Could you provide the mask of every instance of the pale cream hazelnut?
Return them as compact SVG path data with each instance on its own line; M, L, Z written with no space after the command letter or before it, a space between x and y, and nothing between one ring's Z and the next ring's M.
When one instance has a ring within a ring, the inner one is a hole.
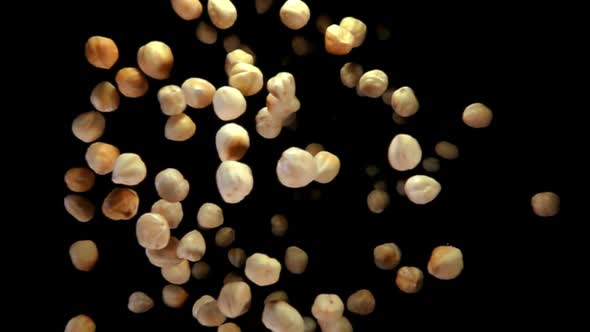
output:
M241 332L241 330L239 327L239 326L232 322L228 322L223 324L218 327L217 332Z
M151 207L151 212L156 213L161 215L165 218L169 225L170 229L176 229L181 222L184 216L183 208L181 202L169 202L163 199L161 199L154 203Z
M317 174L315 180L317 182L324 184L331 182L338 175L340 168L340 162L339 158L335 155L326 151L322 151L317 153L314 157L316 162L317 170Z
M196 131L196 125L189 115L181 113L176 115L170 116L166 122L165 127L165 136L168 140L180 142L185 141L189 139L195 135Z
M161 268L161 274L165 280L172 284L179 285L185 284L190 279L191 273L191 268L189 263L187 259L182 259L179 264L173 265L167 265Z
M136 236L138 241L141 246L147 249L161 249L167 246L170 239L170 228L165 218L159 214L151 213L144 213L138 220L136 224Z
M207 10L209 17L211 21L217 28L222 29L227 29L233 26L237 19L237 10L234 4L229 0L208 0Z
M164 248L160 249L146 249L146 255L150 263L155 266L161 268L167 266L172 266L180 264L183 260L177 256L177 249L180 243L178 239L174 236L170 236L169 242Z
M98 112L94 111L90 111L79 114L73 121L72 124L72 132L76 138L86 143L90 143L98 139L103 135L106 125L106 121L103 115Z
M240 48L239 48L227 53L225 61L225 71L228 76L231 76L231 71L236 64L240 63L244 63L252 65L254 64L254 58L251 54Z
M218 168L216 174L216 181L218 190L223 200L227 203L233 204L238 203L244 199L245 197L249 195L253 188L254 182L251 170L249 166L240 162L239 161L228 161L223 161Z
M115 161L114 167L112 173L112 181L116 184L121 184L129 186L133 186L137 185L143 181L147 174L147 168L140 156L134 153L124 153L119 155Z
M186 234L182 237L179 244L177 248L177 256L182 259L185 259L189 261L194 262L199 261L204 255L206 251L206 243L204 238L202 234L197 230L192 230Z
M329 53L335 55L344 55L348 54L352 50L354 42L354 37L352 33L346 29L339 26L340 25L332 24L326 29L325 36L325 50Z
M66 325L64 332L96 332L96 326L93 320L89 316L82 314L76 316L71 318Z
M189 78L183 82L181 88L184 94L185 100L188 106L193 108L200 109L204 108L208 106L212 103L214 92L215 94L215 87L211 83L206 80L199 78Z
M172 168L168 168L158 173L155 179L155 186L157 191L160 198L164 199L170 202L179 202L184 200L188 195L190 187L189 183L179 171Z
M120 97L116 87L111 83L107 81L104 81L97 84L93 89L91 93L90 98L91 103L95 109L101 112L112 112L118 109L120 102Z
M276 171L279 181L283 185L290 188L298 188L306 186L316 178L317 174L317 168L316 161L310 153L302 149L294 147L291 147L283 152L277 164Z
M283 301L279 301L275 302L270 302L265 304L262 317L262 321L265 327L270 330L276 332L301 332L304 328L303 318L297 310L287 303Z
M340 77L343 85L349 88L355 88L358 84L360 79L364 72L362 65L356 63L350 62L346 62L340 70Z
M360 20L353 17L344 17L341 21L339 26L351 32L354 37L353 46L355 48L360 46L364 41L366 36L367 28L366 24Z
M422 150L418 141L410 135L404 134L397 134L392 140L388 149L388 159L390 164L395 170L402 171L410 170L416 167L420 162L422 158Z
M251 301L251 291L249 285L242 281L225 284L222 288L217 299L217 303L220 311L228 318L235 318L240 316L247 312L249 309Z
M197 218L198 224L201 228L206 229L211 229L216 228L222 225L224 221L223 212L221 208L217 204L207 202L202 205L199 209L197 214Z
M148 76L155 79L161 80L169 78L174 63L174 59L172 51L168 45L160 41L152 41L139 48L137 55L137 61L140 69Z
M404 190L409 200L416 204L420 204L420 205L429 203L437 197L441 190L441 186L439 182L432 178L427 176L421 175L415 175L406 180L406 182L404 186Z
M245 274L248 279L259 286L266 286L274 284L279 280L281 268L281 265L279 261L264 254L260 253L255 253L246 259L245 270Z
M214 111L218 118L224 121L228 121L236 119L242 115L246 111L247 105L245 98L238 89L228 86L223 86L216 90L213 99L213 105Z
M279 13L281 21L288 28L293 30L297 30L303 28L308 22L310 18L310 10L308 6L303 1L299 0L287 0L280 9Z
M164 114L169 116L176 115L182 113L186 109L187 105L184 94L182 90L179 86L175 85L166 85L159 90L157 96L160 106L160 108Z
M274 116L269 112L267 107L263 107L257 114L255 118L256 124L256 130L258 134L264 138L269 139L273 139L277 137L280 133L282 129L282 124L280 118Z
M371 70L364 73L359 80L358 87L359 90L362 95L373 98L380 98L387 89L389 83L387 74L381 70L375 69L376 70Z
M237 161L243 158L250 145L250 141L248 133L243 127L235 123L228 123L221 127L217 132L215 138L215 142L218 155L221 161L233 160Z
M261 91L264 85L263 75L259 68L251 64L247 63L240 62L235 64L232 68L230 72L229 79L229 85L237 89L245 96L252 96Z
M315 299L311 309L313 316L320 322L326 322L336 320L342 317L344 310L344 304L338 295L334 294L319 294Z
M410 87L404 86L394 91L391 96L390 103L395 113L396 114L402 117L409 117L415 114L419 109L419 103L415 95L414 91Z

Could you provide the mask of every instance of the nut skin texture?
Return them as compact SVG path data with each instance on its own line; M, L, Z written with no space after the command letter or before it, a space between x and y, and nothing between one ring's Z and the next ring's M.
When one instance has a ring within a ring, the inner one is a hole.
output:
M66 173L64 177L64 181L69 190L77 193L81 193L89 191L94 187L95 181L95 175L89 168L83 167L78 167L74 168L70 168Z
M196 35L198 40L205 44L210 45L212 45L216 43L218 37L217 30L213 27L205 22L206 21L201 21L198 25L196 31Z
M373 253L375 265L379 268L383 270L392 270L397 267L401 259L401 251L399 247L394 243L385 243L375 247Z
M241 43L240 39L237 35L233 34L232 35L226 36L223 40L223 46L226 52L230 52L240 47Z
M221 127L217 132L215 138L215 142L218 155L221 161L233 160L238 161L245 155L250 145L250 139L247 131L240 125L233 123L228 123Z
M334 180L338 174L341 166L339 158L335 155L329 152L325 151L319 151L314 157L316 161L317 171L317 175L314 181L324 184L326 184Z
M351 312L360 315L369 315L374 311L376 303L373 294L369 290L365 289L361 289L348 297L346 304L347 309Z
M99 142L95 142L89 146L86 152L85 157L89 167L98 175L105 175L112 172L113 168L114 168L116 159L119 157L120 153L119 149L113 145L105 143Z
M352 33L336 24L332 24L326 29L325 36L325 48L326 52L335 55L344 55L348 54L352 50L354 42L354 37Z
M493 118L493 114L491 110L485 105L481 103L473 103L465 108L462 115L462 119L464 123L468 126L472 128L484 128L488 127L491 123Z
M86 198L79 195L73 194L69 194L64 199L64 206L67 212L79 222L87 222L91 220L94 216L95 212L95 205L91 201Z
M90 111L79 114L73 121L72 124L72 132L76 138L86 143L90 143L98 139L103 135L106 125L106 121L103 115L96 111Z
M181 286L169 284L164 287L162 291L162 299L165 305L171 308L179 308L183 307L187 300L189 296L188 292L183 288Z
M176 229L182 221L184 214L183 208L180 202L171 203L163 199L161 199L153 204L151 208L151 212L159 214L163 216L167 221L169 225L170 229Z
M184 259L179 263L174 265L165 266L161 268L161 273L164 279L170 283L176 285L180 285L184 284L189 281L191 274L191 268L188 260Z
M382 70L374 69L376 70L371 70L364 73L359 80L358 87L359 90L362 95L372 98L380 98L387 89L389 83L387 75Z
M196 131L196 125L190 116L183 113L171 116L166 121L164 133L166 139L173 141L179 142L186 141L195 135Z
M98 36L91 36L87 41L85 45L85 55L88 62L92 65L98 68L105 69L110 69L117 61L119 57L119 53L118 48L114 41L108 37Z
M317 168L316 161L310 153L302 149L294 147L291 147L283 152L277 164L276 171L279 182L283 185L290 188L298 188L305 187L315 179L317 175Z
M281 21L284 25L290 29L294 30L298 30L304 27L308 22L310 18L310 10L308 6L303 1L299 0L287 0L280 9L279 14Z
M179 258L188 260L192 262L199 261L204 255L206 251L206 243L204 238L201 233L197 230L192 230L186 234L182 237L179 244L177 248L177 255Z
M294 246L291 246L287 248L285 255L285 266L288 271L294 274L300 274L304 273L307 267L309 259L308 255L305 251L298 247Z
M89 240L83 240L74 242L70 247L69 252L70 258L73 265L77 270L81 271L88 272L94 269L98 260L99 253L96 245L93 241Z
M388 207L390 203L390 199L389 195L386 191L379 189L374 189L368 194L367 199L367 205L369 209L372 213L377 213L375 214L381 213Z
M259 68L251 64L245 63L236 63L232 68L230 72L229 85L237 89L245 96L251 96L256 94L261 91L264 86L264 80L263 75Z
M108 218L115 221L124 220L130 220L137 215L139 204L139 197L136 191L128 188L115 188L104 199L102 206L102 213Z
M155 79L162 80L169 78L174 63L174 59L172 51L168 45L160 41L152 41L139 48L137 55L137 61L140 69L148 76Z
M213 105L214 111L218 118L224 121L230 121L238 118L246 111L247 105L245 98L238 89L228 86L223 86L216 91L213 97Z
M111 83L107 81L104 81L97 84L93 89L91 93L90 98L91 103L95 109L101 112L112 112L118 109L120 102L120 97L118 92L115 86Z
M201 2L198 0L171 0L171 4L174 11L178 16L184 20L194 20L198 18L202 15L203 9Z
M143 292L138 291L131 294L128 301L128 309L132 312L138 314L144 313L148 311L153 308L154 302L148 295Z
M169 202L182 202L188 195L190 187L189 183L177 169L169 168L158 173L155 179L155 186L159 196Z
M71 318L66 325L64 332L96 332L96 326L93 320L89 316L82 314L76 316Z
M409 117L417 113L420 106L414 92L410 87L404 86L394 91L391 97L390 103L395 113L402 117Z
M249 166L243 163L237 161L233 161L223 161L218 168L216 174L216 181L218 190L222 198L226 203L235 204L240 202L249 195L253 188L254 182L252 172Z
M344 17L340 23L340 27L341 27L351 32L354 37L353 48L357 48L357 47L361 46L364 41L366 36L367 28L366 24L360 20L353 17Z
M132 153L124 153L119 155L115 161L114 167L112 173L112 181L116 184L121 184L129 186L133 186L137 185L143 181L147 174L147 169L145 164L139 155Z
M181 263L182 259L177 256L177 249L180 242L175 236L171 236L169 241L165 248L159 249L146 249L146 255L150 263L155 266L160 268L177 265Z
M166 115L170 116L175 115L182 113L186 109L187 105L184 94L182 90L179 86L175 85L168 85L161 88L158 92L157 96L161 111Z
M355 88L358 84L360 79L363 75L364 71L362 65L353 62L349 62L344 64L340 71L340 77L343 85L349 88Z
M165 248L167 246L170 239L170 229L168 223L164 217L158 214L152 213L144 213L138 220L136 224L136 236L140 245L147 249L154 249L156 250Z
M255 7L257 14L263 14L269 10L272 5L274 1L275 0L256 0L255 3Z
M281 265L279 261L264 254L260 253L255 253L246 259L245 270L245 274L248 279L258 286L266 286L274 284L280 279Z
M193 277L198 280L202 280L206 278L208 275L210 271L210 267L208 263L201 261L199 261L194 264L191 272Z
M430 173L438 172L440 169L440 160L434 157L429 157L424 159L423 158L422 166L424 170Z
M147 93L149 86L148 80L140 70L134 67L126 67L119 70L116 75L115 79L119 92L123 95L130 98L138 98L143 96Z
M397 134L392 140L388 149L388 160L392 168L399 171L406 171L415 168L420 162L422 158L422 150L418 141L413 137L406 134Z
M206 80L199 78L190 78L185 80L181 86L187 105L193 108L197 109L201 109L209 106L212 102L216 89L211 83Z
M395 282L399 289L403 292L408 294L412 294L416 293L421 290L423 283L424 276L422 271L415 267L411 267L405 266L398 269L398 270Z
M319 294L315 299L311 309L313 315L318 321L323 322L327 322L336 320L343 316L344 308L344 304L338 295L334 294Z
M442 280L449 280L454 279L460 275L464 267L463 256L461 250L452 246L437 246L433 251L427 265L427 269L430 275Z
M213 203L207 202L202 205L199 209L197 214L197 218L198 224L201 228L206 229L211 229L216 228L222 225L224 221L223 210L218 205Z
M451 160L457 159L459 156L459 150L457 146L456 145L446 141L439 141L435 146L435 153L439 156L444 159Z
M419 205L426 204L432 201L437 197L441 190L441 186L439 182L432 178L424 175L416 175L407 179L404 187L404 191L409 200L414 203Z
M211 21L217 28L222 29L227 29L233 26L237 19L238 12L236 8L230 0L208 0L207 10Z
M287 303L283 301L277 301L275 302L270 302L265 304L262 317L262 322L266 328L274 332L304 332L304 322L302 317L298 311Z
M553 192L542 192L534 195L531 199L531 206L534 212L537 216L544 217L551 217L555 216L559 213L560 209L560 199L558 195Z
M274 236L281 237L285 235L287 231L288 227L288 221L287 219L284 215L278 214L271 217L271 231Z
M242 281L227 283L223 286L219 294L217 302L219 309L227 318L235 318L240 316L247 312L250 306L251 300L251 291L249 285Z

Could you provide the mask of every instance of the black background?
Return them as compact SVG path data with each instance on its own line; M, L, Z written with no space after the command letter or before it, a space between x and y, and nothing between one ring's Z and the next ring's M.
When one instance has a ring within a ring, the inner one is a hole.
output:
M149 41L160 40L171 46L176 60L170 79L162 81L151 80L147 95L138 99L122 98L119 110L105 115L108 129L100 140L117 145L121 151L139 153L148 166L148 178L136 188L141 198L139 214L145 213L158 198L153 183L155 174L166 167L178 168L192 184L190 194L183 203L185 219L173 234L179 238L196 227L196 212L201 204L210 200L224 208L225 225L237 229L236 245L248 253L263 252L282 260L287 246L298 245L310 254L310 263L304 275L293 275L284 270L279 283L265 288L252 285L254 299L250 313L235 320L245 331L263 330L260 320L265 295L283 288L302 315L308 315L315 296L320 293L337 293L344 300L357 289L369 288L378 300L375 312L367 318L345 313L357 331L393 330L395 326L434 325L443 330L485 326L514 319L522 323L542 323L555 318L558 303L550 300L561 292L551 264L562 259L566 251L559 246L565 235L569 197L563 186L566 175L563 164L569 157L567 139L559 133L566 127L568 107L563 97L571 87L564 74L571 71L563 57L571 45L566 28L552 18L568 19L568 14L542 7L520 9L503 5L428 5L411 7L394 1L366 1L348 4L341 1L308 1L313 16L303 30L293 32L280 24L278 1L265 15L256 15L253 1L236 1L239 14L237 24L227 31L220 31L216 45L201 44L193 33L200 20L187 22L175 15L168 1L106 0L82 1L71 8L69 82L73 82L61 129L65 154L61 175L70 167L85 165L84 156L87 145L71 135L71 122L77 114L93 109L88 99L93 86L104 79L113 82L117 69L136 65L136 50ZM233 270L226 257L227 250L213 246L214 231L203 232L209 244L205 258L213 270L206 282L192 279L185 286L191 297L182 310L168 309L161 301L161 289L166 284L157 268L150 265L135 237L135 221L116 222L106 219L99 211L90 223L79 223L63 212L63 325L72 316L83 312L94 318L100 331L145 330L205 331L191 315L192 304L203 294L218 295L224 275ZM167 141L163 135L166 116L160 112L156 96L159 87L169 84L181 85L188 77L204 77L217 87L225 85L223 37L234 32L257 53L256 63L267 79L283 70L294 74L301 106L296 131L285 129L277 139L267 141L256 134L254 116L265 103L266 89L248 99L248 111L235 121L250 131L251 147L242 161L253 167L254 191L239 205L224 204L216 189L214 173L219 163L213 137L223 122L214 115L212 108L185 111L197 124L196 136L183 143ZM460 159L441 162L441 170L434 175L444 188L438 198L427 206L415 206L395 192L396 180L424 172L420 167L408 172L393 171L387 161L387 147L396 133L410 133L420 141L425 157L434 156L434 144L440 140L452 141L460 147ZM347 61L360 62L366 70L381 69L388 74L391 86L413 86L420 101L421 110L402 127L392 122L392 110L379 99L361 98L340 83L339 68ZM280 186L274 170L281 152L291 146L303 147L315 141L340 157L343 166L337 178L327 186L316 183L296 190ZM369 26L364 46L345 56L330 56L323 51L323 37L314 26L319 14L329 15L336 23L344 16L356 16ZM426 274L423 290L415 295L402 294L395 286L395 271L382 271L373 266L372 249L383 242L396 242L402 250L402 265L419 266ZM439 281L425 272L432 247L447 243L463 249L466 270L454 281ZM84 57L84 43L91 35L104 35L116 40L121 58L110 71L90 67ZM93 239L101 252L98 265L90 274L73 269L67 254L69 245L79 239ZM530 197L538 191L555 191L561 195L563 212L556 218L543 219L532 215ZM494 112L494 122L488 129L470 129L460 121L463 108L473 102L485 102ZM371 214L366 207L366 196L379 179L387 182L392 202L383 214ZM126 310L128 296L139 289L156 299L155 309L139 316ZM291 38L302 33L316 44L316 53L305 57L295 56L290 47ZM270 217L277 212L287 215L290 229L284 238L274 238L270 231ZM88 196L99 206L113 186L109 176L102 176ZM393 31L390 41L378 41L374 30L377 24L383 24ZM381 172L372 179L364 172L367 165L377 165ZM311 200L312 191L321 191L321 200Z

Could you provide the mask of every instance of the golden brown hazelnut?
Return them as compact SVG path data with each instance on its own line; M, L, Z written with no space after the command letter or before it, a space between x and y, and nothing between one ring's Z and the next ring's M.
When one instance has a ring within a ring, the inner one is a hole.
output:
M71 318L68 322L65 328L65 332L96 332L96 326L94 322L90 317L86 315L81 314Z
M72 194L68 195L64 198L64 205L67 212L73 217L80 222L87 222L91 220L94 216L95 212L95 205L91 201L86 198L79 195Z
M424 276L422 271L416 267L412 267L404 266L398 270L395 282L398 287L402 292L410 294L417 293L422 288Z
M391 270L398 266L401 259L401 251L399 247L394 243L385 243L375 247L373 253L375 265L379 268L383 270Z
M171 0L171 4L176 14L180 17L185 20L193 20L198 18L202 15L203 9L201 2L198 0Z
M91 111L82 113L75 118L72 123L72 131L75 137L86 143L92 142L96 140L102 136L104 132L106 123L104 116L100 113L95 111Z
M111 83L107 81L102 82L97 84L93 89L91 93L90 100L95 109L101 112L112 112L118 109L120 102L120 97L118 92L115 86Z
M137 61L140 69L148 76L155 79L161 80L169 78L174 62L172 51L168 45L159 41L152 41L139 48L137 55Z
M550 217L554 216L558 214L560 209L560 199L558 195L552 192L542 192L534 195L531 199L531 204L533 211L537 216L544 217Z
M108 218L112 220L131 220L137 213L139 205L139 196L134 190L127 188L115 188L105 198L102 205L102 213Z
M435 277L442 280L449 280L458 277L464 268L463 257L461 250L452 246L439 246L434 249L428 262L427 269L430 274Z
M65 173L64 180L66 185L71 191L79 193L86 192L92 189L95 183L95 174L89 168L85 167L77 167L75 168L71 168Z
M347 309L351 312L360 315L369 315L374 311L376 303L373 294L369 290L365 289L361 289L350 295L347 300L346 305Z
M147 92L149 87L148 80L139 69L132 67L126 67L119 70L116 75L115 79L119 90L121 94L127 97L132 98L136 98L144 96Z
M99 142L95 142L89 146L85 154L85 158L89 166L96 174L101 175L105 175L112 172L113 168L114 168L116 159L119 157L120 153L119 149L113 145L106 143Z
M113 40L109 38L100 36L93 36L88 39L85 46L85 54L86 58L90 64L98 68L105 69L110 69L117 61L119 56L119 52L117 46Z
M76 269L87 272L91 271L95 266L97 262L99 253L96 245L93 241L89 240L80 240L82 241L77 241L71 245L69 249L69 253L72 263Z

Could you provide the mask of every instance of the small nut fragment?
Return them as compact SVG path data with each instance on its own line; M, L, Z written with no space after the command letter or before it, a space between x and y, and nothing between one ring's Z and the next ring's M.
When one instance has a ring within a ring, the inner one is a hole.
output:
M442 280L450 280L458 277L464 268L463 257L461 250L452 246L439 246L434 249L428 262L427 269L430 274L435 277Z
M79 195L71 194L64 197L64 206L67 212L79 222L87 222L91 220L94 216L95 212L95 205L91 201L84 197Z
M91 240L82 240L74 242L70 247L69 252L70 258L73 265L77 270L88 272L92 270L95 266L97 262L99 253L96 244Z
M560 209L560 199L558 195L553 192L542 192L534 195L531 199L531 204L533 211L537 216L544 217L552 217L558 214Z
M401 259L401 251L399 247L394 243L385 243L375 247L373 253L375 265L379 268L383 270L391 270L398 266Z
M131 294L128 301L128 307L129 311L137 314L144 313L148 311L153 308L154 302L148 295L143 292L138 291Z
M340 25L332 24L326 29L325 36L325 48L328 53L335 55L344 55L348 54L352 50L354 42L354 37L352 33L346 29L339 26Z
M373 312L375 308L376 303L373 294L369 290L365 289L361 289L350 295L347 300L346 305L347 309L351 312L360 315L367 315Z
M139 69L132 67L126 67L119 70L116 75L115 79L118 88L121 94L127 97L132 98L136 98L144 96L147 93L149 86L147 78L144 75Z
M85 45L85 55L88 62L92 65L98 68L105 69L110 69L117 61L119 57L119 52L117 46L113 40L107 37L99 36L91 36L87 41Z
M147 249L162 249L167 246L170 239L170 229L168 223L164 217L158 214L152 213L144 213L138 220L136 224L136 236L140 245Z
M113 145L105 143L99 142L95 142L88 147L85 156L88 165L96 174L101 175L105 175L111 172L115 166L115 162L118 157L120 153L119 149Z
M181 286L169 284L164 287L162 293L162 299L165 305L172 308L180 308L184 305L188 298L188 292L183 288Z
M72 124L72 132L76 138L86 143L92 142L96 140L102 136L104 132L106 124L106 120L102 114L96 111L90 111L79 114L73 121Z
M398 270L395 282L398 287L402 292L410 294L417 293L422 288L424 276L422 271L416 267L412 267L404 266Z
M95 109L101 112L112 112L119 108L120 100L119 94L115 86L111 83L107 81L104 81L97 84L93 89L91 93L90 100Z
M94 187L95 181L95 174L89 168L83 167L78 167L74 168L71 168L65 173L64 180L68 189L74 192L80 193L89 191Z
M319 294L315 299L311 309L313 315L318 321L323 322L333 321L338 319L343 316L344 308L344 304L338 295L334 294Z
M246 277L258 286L267 286L278 282L280 275L281 265L279 261L265 254L259 253L255 253L246 260L245 269L245 273Z
M136 191L128 188L115 188L104 199L102 206L102 213L108 218L115 221L122 220L130 220L137 215L139 204L139 197Z
M287 231L288 227L288 222L287 218L283 215L279 214L277 214L271 217L271 231L274 236L280 237L285 235Z

